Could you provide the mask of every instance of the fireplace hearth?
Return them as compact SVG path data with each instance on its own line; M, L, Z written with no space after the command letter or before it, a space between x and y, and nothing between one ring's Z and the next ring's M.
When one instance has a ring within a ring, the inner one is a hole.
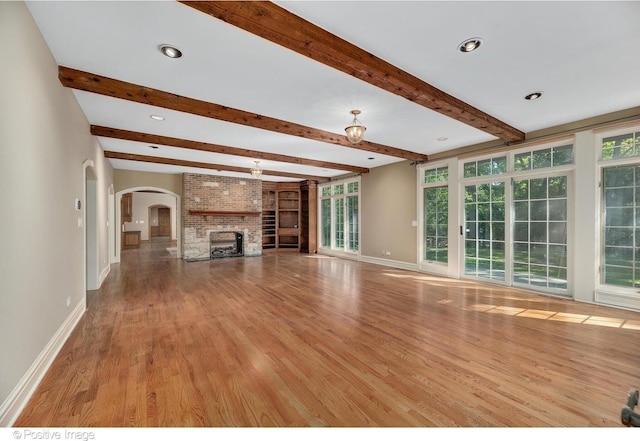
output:
M243 248L243 233L235 231L215 231L210 233L210 258L213 259L231 257L240 257L244 255Z

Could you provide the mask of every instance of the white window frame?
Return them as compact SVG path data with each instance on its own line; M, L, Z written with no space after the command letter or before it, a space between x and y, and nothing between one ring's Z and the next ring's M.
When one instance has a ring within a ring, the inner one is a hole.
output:
M318 253L335 256L359 259L362 247L361 236L361 222L362 204L361 191L362 185L360 176L353 177L324 183L318 185L318 235L317 239L318 245ZM358 200L358 250L354 251L348 249L349 245L349 224L347 216L347 205L346 200L348 196L357 196ZM331 200L331 245L328 247L322 245L322 200ZM336 246L335 227L334 223L336 206L335 201L341 198L344 202L344 245L340 248ZM334 187L338 185L344 185L344 193L340 195L334 195ZM348 185L352 183L358 183L358 191L349 193ZM331 196L322 196L323 189L327 187L331 187Z
M505 193L505 244L505 280L501 281L465 275L465 235L459 235L458 248L458 263L460 278L476 280L487 283L510 286L565 298L573 296L574 288L573 253L574 247L573 220L574 204L574 190L575 152L576 144L574 135L552 141L530 144L504 153L494 152L485 155L469 156L462 158L458 158L458 200L459 224L461 228L465 224L464 195L464 185L493 182L505 180L506 184ZM566 175L568 180L567 187L568 218L567 223L567 290L546 289L533 286L525 287L513 284L513 212L513 193L512 180L517 179L532 179L550 176ZM569 144L573 145L573 162L570 164L518 171L514 171L515 156L528 151L537 151L549 148L560 147ZM497 158L504 155L507 157L507 171L504 173L464 178L464 164L473 161L481 161L486 159Z
M631 132L640 133L640 125L636 125L599 132L595 136L597 158L596 162L597 176L597 191L596 208L597 220L595 233L596 249L595 301L599 304L607 304L625 308L636 309L640 308L640 295L637 287L627 287L605 284L602 279L604 260L604 244L603 229L605 221L604 210L604 184L602 180L604 169L622 166L640 165L640 156L635 156L613 159L602 159L602 143L604 138L621 135Z
M417 235L417 260L419 269L426 272L455 278L459 277L458 268L458 257L459 253L458 248L458 227L459 221L458 208L458 162L456 158L446 160L430 162L416 166L417 174L417 200L418 212ZM448 263L427 260L424 258L425 254L424 237L425 226L424 211L424 202L423 193L425 188L434 187L448 186L448 208L449 212L448 219L448 239L449 243L448 248ZM426 171L444 167L448 167L448 178L447 182L440 182L428 184L424 184L424 176Z

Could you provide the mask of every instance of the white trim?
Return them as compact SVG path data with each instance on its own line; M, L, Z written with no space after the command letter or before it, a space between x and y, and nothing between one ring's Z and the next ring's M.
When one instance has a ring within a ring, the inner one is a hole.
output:
M594 291L595 299L595 303L601 305L616 307L636 311L640 311L640 297L637 291L632 292L621 290L616 290L608 287L606 288L599 288Z
M348 178L332 181L326 183L318 184L317 199L318 210L317 211L317 224L322 226L322 200L331 200L330 208L331 226L331 247L318 246L318 252L322 251L330 255L343 256L347 258L358 258L361 252L362 246L361 240L362 222L361 216L362 208L362 198L361 194L362 184L360 175L356 175ZM347 198L357 196L358 206L358 249L354 251L348 249L349 243L349 223L347 219ZM334 220L335 214L335 202L338 198L344 201L344 245L341 249L336 247L335 238L335 224ZM338 195L333 195L333 188L337 185L342 185L344 189L342 194ZM358 188L357 192L348 192L348 185L351 183L358 183ZM322 190L329 186L332 190L330 196L322 196ZM317 236L317 243L322 244L322 230L318 227Z
M109 258L108 260L109 266L113 263L115 263L115 258L116 226L117 224L115 215L115 193L113 183L109 186L107 199L108 207L108 218L107 222L108 226L108 242Z
M0 406L0 426L5 427L11 427L15 422L33 394L68 338L82 317L86 309L86 299L83 297L45 347L10 394Z
M603 278L604 257L605 247L604 241L605 213L604 183L603 176L605 170L621 167L637 167L640 163L640 156L633 156L609 159L602 159L602 143L605 138L620 136L630 133L640 136L640 125L628 125L615 129L594 131L594 136L596 155L596 201L596 229L595 233L596 245L595 266L594 270L595 278L594 303L636 311L640 311L640 294L637 288L612 285L605 284Z
M465 235L461 236L458 247L459 253L458 259L460 271L460 278L477 281L485 281L503 286L517 287L521 289L529 289L540 294L557 296L575 299L575 275L573 271L575 259L574 253L575 249L574 236L575 220L572 216L575 197L576 143L576 135L544 142L536 143L534 149L532 145L522 146L516 150L493 152L480 156L470 156L458 162L459 187L460 225L465 225L465 213L464 192L465 186L484 184L494 182L505 182L505 267L504 280L494 279L487 279L465 274ZM567 286L566 293L553 289L539 288L532 286L524 288L513 282L513 247L514 239L513 228L515 220L513 216L514 201L513 196L513 180L527 180L539 178L546 178L565 175L567 179L567 276ZM535 152L560 147L571 144L573 151L573 162L568 164L516 171L514 170L515 158L517 154L528 152ZM502 173L464 178L464 164L482 160L500 158L504 156L507 161L507 171Z
M99 276L99 245L97 227L97 214L98 184L94 161L90 159L86 159L82 164L83 170L83 181L82 185L83 191L82 223L83 239L83 286L85 290L94 290L99 289L100 285ZM91 169L91 173L95 179L91 179L93 188L92 203L95 208L95 212L93 214L95 218L90 229L87 224L88 197L87 188L88 184L87 169ZM92 256L89 257L88 248L90 238L92 241ZM90 267L87 264L90 257L95 264ZM86 276L90 270L91 280ZM91 238L86 237L89 234L93 234Z
M458 278L460 273L458 261L460 240L458 236L459 200L458 193L458 162L455 157L443 160L425 163L417 166L417 211L418 215L416 236L417 244L417 266L420 271L449 277ZM424 234L425 230L424 207L424 188L443 187L448 187L448 211L449 215L448 236L448 258L446 263L424 260L425 246ZM445 167L449 168L447 181L431 183L424 183L424 171Z
M102 284L107 277L110 272L111 266L109 263L102 272L99 277L99 287L103 286L102 285Z
M329 256L342 258L354 260L360 260L360 252L353 252L338 250L326 247L318 247L317 253L320 254Z
M366 256L362 256L359 260L363 262L368 263L390 267L412 271L421 272L419 269L417 264L413 263L404 262L393 260Z
M423 261L418 264L419 271L431 274L436 274L444 277L453 278L458 278L450 276L450 268L448 263L434 262Z

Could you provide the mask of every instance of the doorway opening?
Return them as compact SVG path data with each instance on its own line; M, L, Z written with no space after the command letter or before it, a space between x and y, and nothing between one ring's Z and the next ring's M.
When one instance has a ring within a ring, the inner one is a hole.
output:
M97 177L91 165L84 166L85 181L84 210L83 220L85 228L85 291L92 291L97 290L100 284L99 271L98 244L97 217ZM75 208L81 209L79 206Z
M177 194L159 187L131 187L117 192L115 200L116 217L122 233L116 235L116 245L115 249L117 262L121 262L121 252L127 243L124 239L125 232L129 236L136 234L138 238L137 246L127 248L137 248L141 245L148 247L155 242L165 244L166 251L175 258L182 258L180 222L181 197ZM127 200L127 208L123 207L123 200Z

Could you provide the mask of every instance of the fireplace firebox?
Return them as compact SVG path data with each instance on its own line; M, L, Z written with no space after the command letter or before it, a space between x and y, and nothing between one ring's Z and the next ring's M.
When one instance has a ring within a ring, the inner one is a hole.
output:
M244 255L243 248L243 233L234 231L216 231L210 233L210 258L212 259L230 257L239 257Z

